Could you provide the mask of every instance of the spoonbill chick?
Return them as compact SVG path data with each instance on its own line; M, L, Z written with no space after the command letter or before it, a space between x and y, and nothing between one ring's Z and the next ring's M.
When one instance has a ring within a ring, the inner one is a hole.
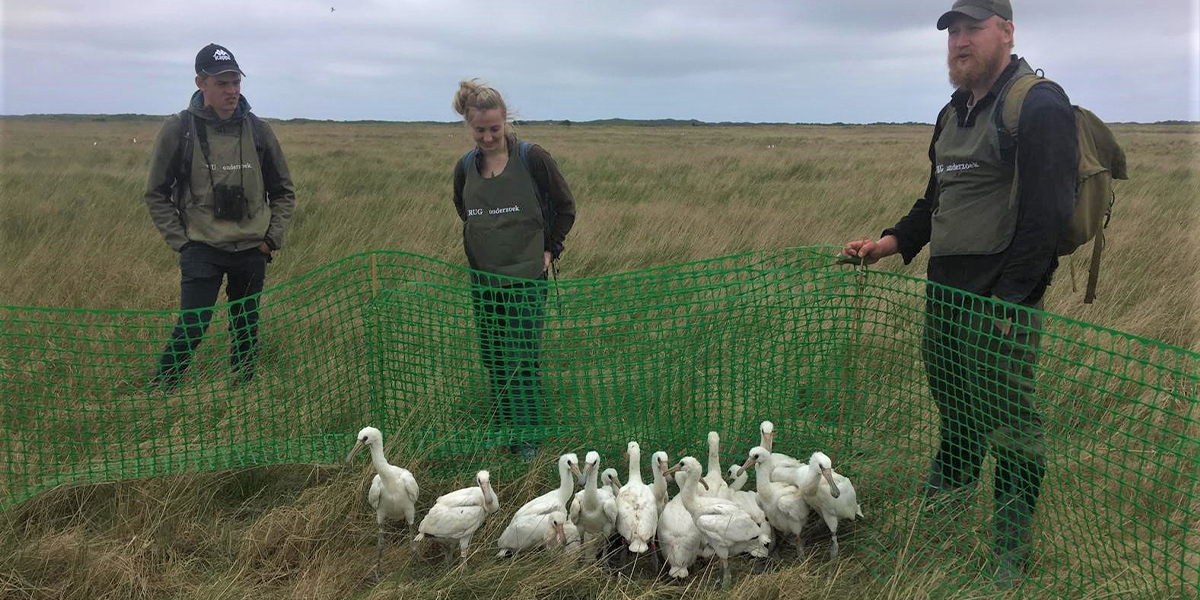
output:
M377 524L377 561L375 569L376 579L380 575L383 547L384 521L403 519L410 531L414 522L415 512L415 504L419 495L419 488L416 480L408 470L389 464L384 454L381 431L373 427L365 427L359 431L356 443L345 459L346 464L350 463L354 456L364 447L369 448L372 464L377 473L374 477L368 492L368 502L376 512Z
M756 556L766 556L769 540L763 538L758 524L739 506L731 500L712 496L704 497L697 495L698 484L703 485L700 463L694 457L684 457L670 472L682 471L684 478L679 495L684 506L691 515L694 523L704 539L712 548L719 558L723 568L722 587L726 589L730 585L729 555L747 551Z
M616 497L611 483L606 482L601 488L598 484L600 457L597 452L591 451L586 454L583 475L586 482L583 490L575 494L569 512L570 520L579 528L583 545L589 549L589 557L594 559L601 544L608 540L615 530L617 517L617 508ZM611 473L613 477L617 471L610 469L604 472Z
M544 543L552 533L553 526L550 517L554 513L562 513L562 518L567 519L567 504L571 500L577 477L581 475L576 454L570 453L561 455L558 464L560 486L528 502L517 510L509 524L502 533L498 542L501 549L497 555L503 557L509 554L534 548Z
M481 470L476 475L475 486L461 489L438 497L434 505L420 523L418 527L419 534L414 538L414 543L420 542L427 538L447 542L447 563L453 559L453 542L457 541L461 559L465 561L467 557L467 549L476 531L486 520L488 516L499 508L498 497L491 486L489 471Z
M720 464L719 448L720 444L720 435L714 431L710 431L707 436L708 460L708 470L703 478L707 485L704 490L698 493L707 496L714 496L728 499L730 497L727 483L725 482Z
M728 473L732 480L729 484L731 499L745 510L759 525L763 533L769 540L773 538L773 529L759 503L757 491L742 491L744 486L748 479L749 472L740 465L734 464L729 467Z
M753 466L756 470L757 500L771 526L792 539L798 556L803 554L803 544L801 533L810 513L809 505L805 502L800 488L790 484L772 481L773 455L763 447L757 446L750 451L748 459L740 468L738 475Z
M691 566L699 555L703 539L691 515L683 504L682 495L677 495L667 503L659 517L657 531L657 536L660 550L669 567L669 576L679 579L687 577ZM682 490L684 476L683 472L674 472L674 478Z
M839 551L837 533L839 520L843 519L852 521L864 516L857 501L856 491L849 479L833 471L830 458L819 450L811 456L808 466L809 472L809 484L802 488L803 498L823 518L831 533L830 561L836 563Z
M782 476L789 472L805 466L794 458L774 450L773 445L775 437L775 431L773 423L767 419L760 424L760 445L771 453L773 472L776 477ZM789 480L784 482L791 483Z
M668 454L664 451L658 451L652 454L651 461L651 467L653 478L653 484L652 489L656 502L657 511L661 514L669 500L669 496L668 483L664 474L670 467Z
M629 462L629 476L627 482L620 489L617 499L618 514L617 521L617 530L628 546L629 551L638 554L646 552L657 528L658 510L652 488L643 483L640 470L640 448L637 442L632 441L627 444L626 456Z

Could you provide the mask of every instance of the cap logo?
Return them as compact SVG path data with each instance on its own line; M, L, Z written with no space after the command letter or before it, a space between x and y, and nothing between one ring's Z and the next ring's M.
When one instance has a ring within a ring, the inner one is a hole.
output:
M231 60L229 53L222 49L217 49L213 55L213 59L223 61Z

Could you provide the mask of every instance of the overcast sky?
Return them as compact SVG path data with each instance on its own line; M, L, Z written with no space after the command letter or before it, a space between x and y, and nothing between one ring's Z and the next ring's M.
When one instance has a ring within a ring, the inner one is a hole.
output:
M193 90L194 54L209 41L227 45L247 74L242 90L261 117L454 121L450 103L460 78L479 77L498 87L520 119L693 118L709 121L826 122L932 121L951 90L945 76L946 33L935 30L935 21L952 0L753 0L480 2L461 0L152 0L3 0L0 113L169 113L182 109ZM1014 0L1016 51L1063 85L1072 99L1110 121L1200 120L1200 0Z

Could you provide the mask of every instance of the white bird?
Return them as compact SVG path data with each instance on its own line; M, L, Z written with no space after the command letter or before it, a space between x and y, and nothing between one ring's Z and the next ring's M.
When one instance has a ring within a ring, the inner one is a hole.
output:
M580 551L582 545L579 529L568 517L565 513L556 512L549 514L551 529L549 535L543 542L543 546L548 550L560 550L569 555L577 555Z
M629 551L635 553L646 552L657 528L658 509L652 489L643 483L640 471L640 446L632 440L627 446L626 455L629 461L629 477L625 485L621 487L617 499L618 514L617 523L617 530L628 546Z
M773 455L761 446L756 446L750 451L748 459L742 466L738 474L754 465L756 469L757 500L771 526L792 538L798 555L803 555L803 545L801 533L810 513L809 505L803 499L801 489L796 486L771 480L773 467Z
M779 477L785 477L793 471L804 466L804 464L792 457L774 450L773 444L775 437L774 425L770 420L761 422L760 429L760 445L771 453L773 473L777 480L795 484L791 481Z
M809 474L809 484L801 489L805 501L818 512L829 528L831 535L830 561L836 563L839 551L837 532L839 520L844 519L852 521L864 515L857 501L856 492L849 479L833 471L831 461L827 455L818 451L811 456L808 466Z
M682 495L677 495L667 503L659 517L657 528L657 536L660 550L669 567L669 576L676 578L686 578L689 574L689 569L699 555L704 540L691 515L683 504ZM682 472L676 472L674 476L681 489L684 476Z
M379 577L381 567L383 544L383 525L385 521L403 519L410 530L414 522L415 512L415 504L419 496L419 488L416 480L408 470L389 464L384 454L382 436L379 430L373 427L365 427L357 434L357 442L344 461L349 464L352 459L364 446L369 448L372 464L377 472L368 491L368 502L376 511L378 528L377 533L377 562L374 574Z
M728 587L730 580L728 559L731 554L749 552L752 556L763 557L767 555L768 539L764 539L758 526L746 511L731 500L715 497L702 497L697 495L697 484L702 482L700 463L694 457L684 457L671 471L683 470L684 478L680 492L684 506L692 516L693 521L706 542L711 546L721 562L723 570L722 586Z
M739 465L730 465L728 472L733 481L728 484L731 494L731 499L745 510L759 524L762 531L769 539L773 539L773 529L759 503L757 491L746 491L742 490L748 478L748 472Z
M668 482L663 474L669 469L669 455L664 451L658 451L652 454L651 461L651 467L653 478L653 483L652 490L656 501L657 511L661 514L669 500Z
M475 480L476 486L461 489L438 497L434 505L420 523L418 527L419 534L412 541L420 542L427 538L458 543L461 559L467 560L467 549L476 531L486 520L488 516L499 508L498 498L490 484L490 476L487 470L482 470L477 473ZM453 543L447 545L447 563L453 558Z
M500 549L498 556L503 557L513 553L531 549L543 544L553 532L553 527L551 517L553 513L562 513L562 519L567 520L567 504L570 500L575 487L575 480L571 475L580 476L577 454L569 453L561 456L558 462L560 481L559 487L531 500L518 509L498 540Z
M584 490L576 493L570 507L569 514L570 520L579 528L583 545L591 550L589 557L595 559L596 550L604 544L615 531L617 516L617 505L612 482L606 481L602 488L598 486L600 456L597 452L591 451L586 454L583 475L586 481ZM614 479L617 471L610 469L604 472Z
M703 496L714 496L729 499L728 485L724 479L724 474L721 468L719 452L720 440L719 434L714 431L710 431L707 436L708 458L708 470L703 478L707 485L704 491L698 492Z

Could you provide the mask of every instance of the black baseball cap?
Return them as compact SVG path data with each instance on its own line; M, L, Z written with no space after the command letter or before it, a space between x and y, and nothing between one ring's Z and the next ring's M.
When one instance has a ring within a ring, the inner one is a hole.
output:
M195 63L196 74L215 75L228 72L236 72L244 76L245 74L238 65L232 53L225 47L211 43L199 51L196 56Z
M1009 0L957 0L953 5L951 10L941 15L937 22L937 30L945 30L961 15L978 21L997 16L1007 21L1011 21L1013 17L1013 10Z

